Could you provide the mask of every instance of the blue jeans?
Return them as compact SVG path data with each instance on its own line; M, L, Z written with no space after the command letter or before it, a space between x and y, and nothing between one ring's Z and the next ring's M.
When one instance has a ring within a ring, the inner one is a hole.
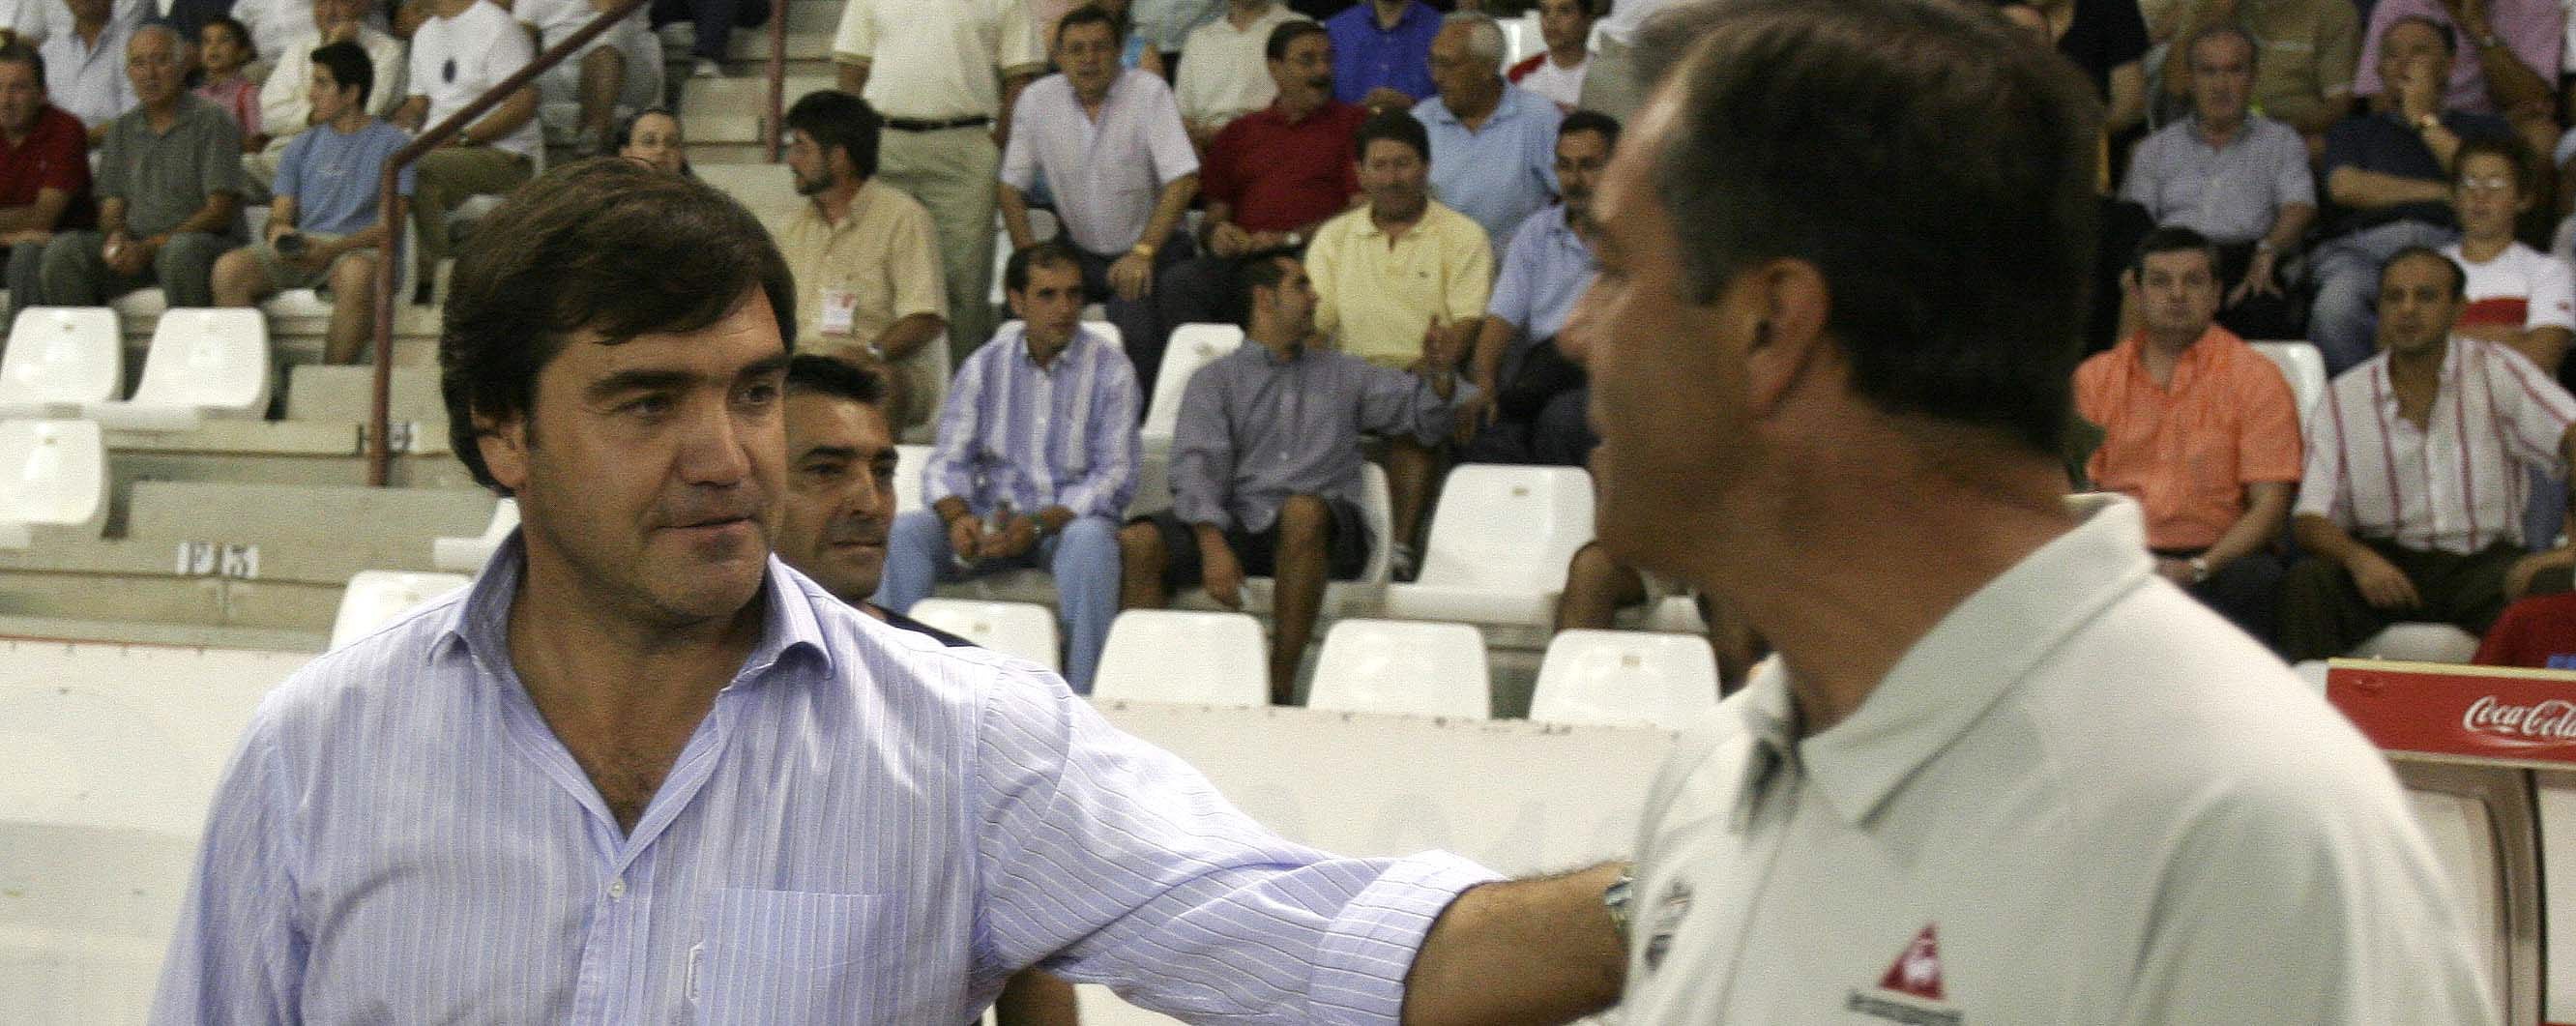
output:
M1010 559L983 559L964 572L956 569L946 529L934 511L918 510L899 515L890 530L886 568L876 603L905 614L941 581L959 581L1004 570L1038 568L1051 573L1059 594L1059 617L1066 639L1065 680L1077 694L1088 695L1106 635L1118 611L1122 565L1116 520L1093 516L1079 517L1054 536L1044 539L1028 554Z
M2319 245L2312 253L2310 272L2315 288L2308 334L2325 359L2330 378L2373 356L2377 352L2375 300L2381 267L2398 251L2415 245L2437 248L2458 240L2456 231L2416 221L2399 221L2354 232Z

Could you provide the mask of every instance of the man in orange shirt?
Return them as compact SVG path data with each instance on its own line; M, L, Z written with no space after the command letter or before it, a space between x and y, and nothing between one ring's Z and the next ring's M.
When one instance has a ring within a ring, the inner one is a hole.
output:
M2080 366L2073 381L2078 410L2106 433L2086 468L2097 489L2130 494L2144 507L2148 541L2161 572L2260 640L2272 643L2283 564L2274 549L2303 470L2302 443L2296 403L2278 367L2213 320L2220 301L2216 253L2209 240L2188 228L2168 227L2148 234L2128 275L2145 328Z

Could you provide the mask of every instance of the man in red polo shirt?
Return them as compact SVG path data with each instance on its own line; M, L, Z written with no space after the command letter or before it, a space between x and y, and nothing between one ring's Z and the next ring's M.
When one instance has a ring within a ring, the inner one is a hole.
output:
M1358 189L1353 138L1368 111L1333 99L1333 52L1329 34L1315 22L1291 21L1275 27L1266 44L1267 67L1279 90L1272 105L1237 119L1216 135L1201 166L1201 194L1206 204L1199 258L1169 270L1157 287L1163 324L1243 323L1242 295L1234 279L1233 262L1243 256L1283 247L1301 248L1323 222L1348 209Z
M57 229L87 227L94 217L86 133L78 120L49 104L43 62L35 48L14 41L0 48L0 246L5 246L7 284L16 307L34 304L44 247Z
M2303 472L2302 441L2295 399L2277 366L2213 320L2220 297L2215 251L2208 239L2188 228L2168 227L2148 235L2130 272L2145 329L2080 365L2073 384L2078 411L2106 432L2086 468L2097 489L2125 493L2140 501L2157 570L2258 639L2273 643L2283 565L2273 550Z

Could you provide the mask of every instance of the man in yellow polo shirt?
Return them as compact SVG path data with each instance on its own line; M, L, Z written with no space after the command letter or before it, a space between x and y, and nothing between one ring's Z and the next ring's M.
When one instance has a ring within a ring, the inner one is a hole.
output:
M1407 112L1391 111L1371 117L1356 133L1357 174L1366 205L1333 218L1318 229L1305 257L1317 298L1316 329L1346 351L1379 365L1402 370L1420 359L1430 332L1450 333L1437 350L1464 353L1489 299L1494 272L1490 245L1483 229L1463 214L1428 198L1430 150L1426 129ZM1390 483L1394 550L1398 576L1409 579L1419 522L1433 482L1433 452L1412 438L1389 438L1384 461Z

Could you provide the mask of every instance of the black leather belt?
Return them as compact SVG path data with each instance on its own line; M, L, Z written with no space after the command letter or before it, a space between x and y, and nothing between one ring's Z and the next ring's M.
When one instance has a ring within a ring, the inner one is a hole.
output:
M901 131L919 133L989 126L993 120L990 116L971 116L942 121L899 118L887 118L884 123L887 127Z

